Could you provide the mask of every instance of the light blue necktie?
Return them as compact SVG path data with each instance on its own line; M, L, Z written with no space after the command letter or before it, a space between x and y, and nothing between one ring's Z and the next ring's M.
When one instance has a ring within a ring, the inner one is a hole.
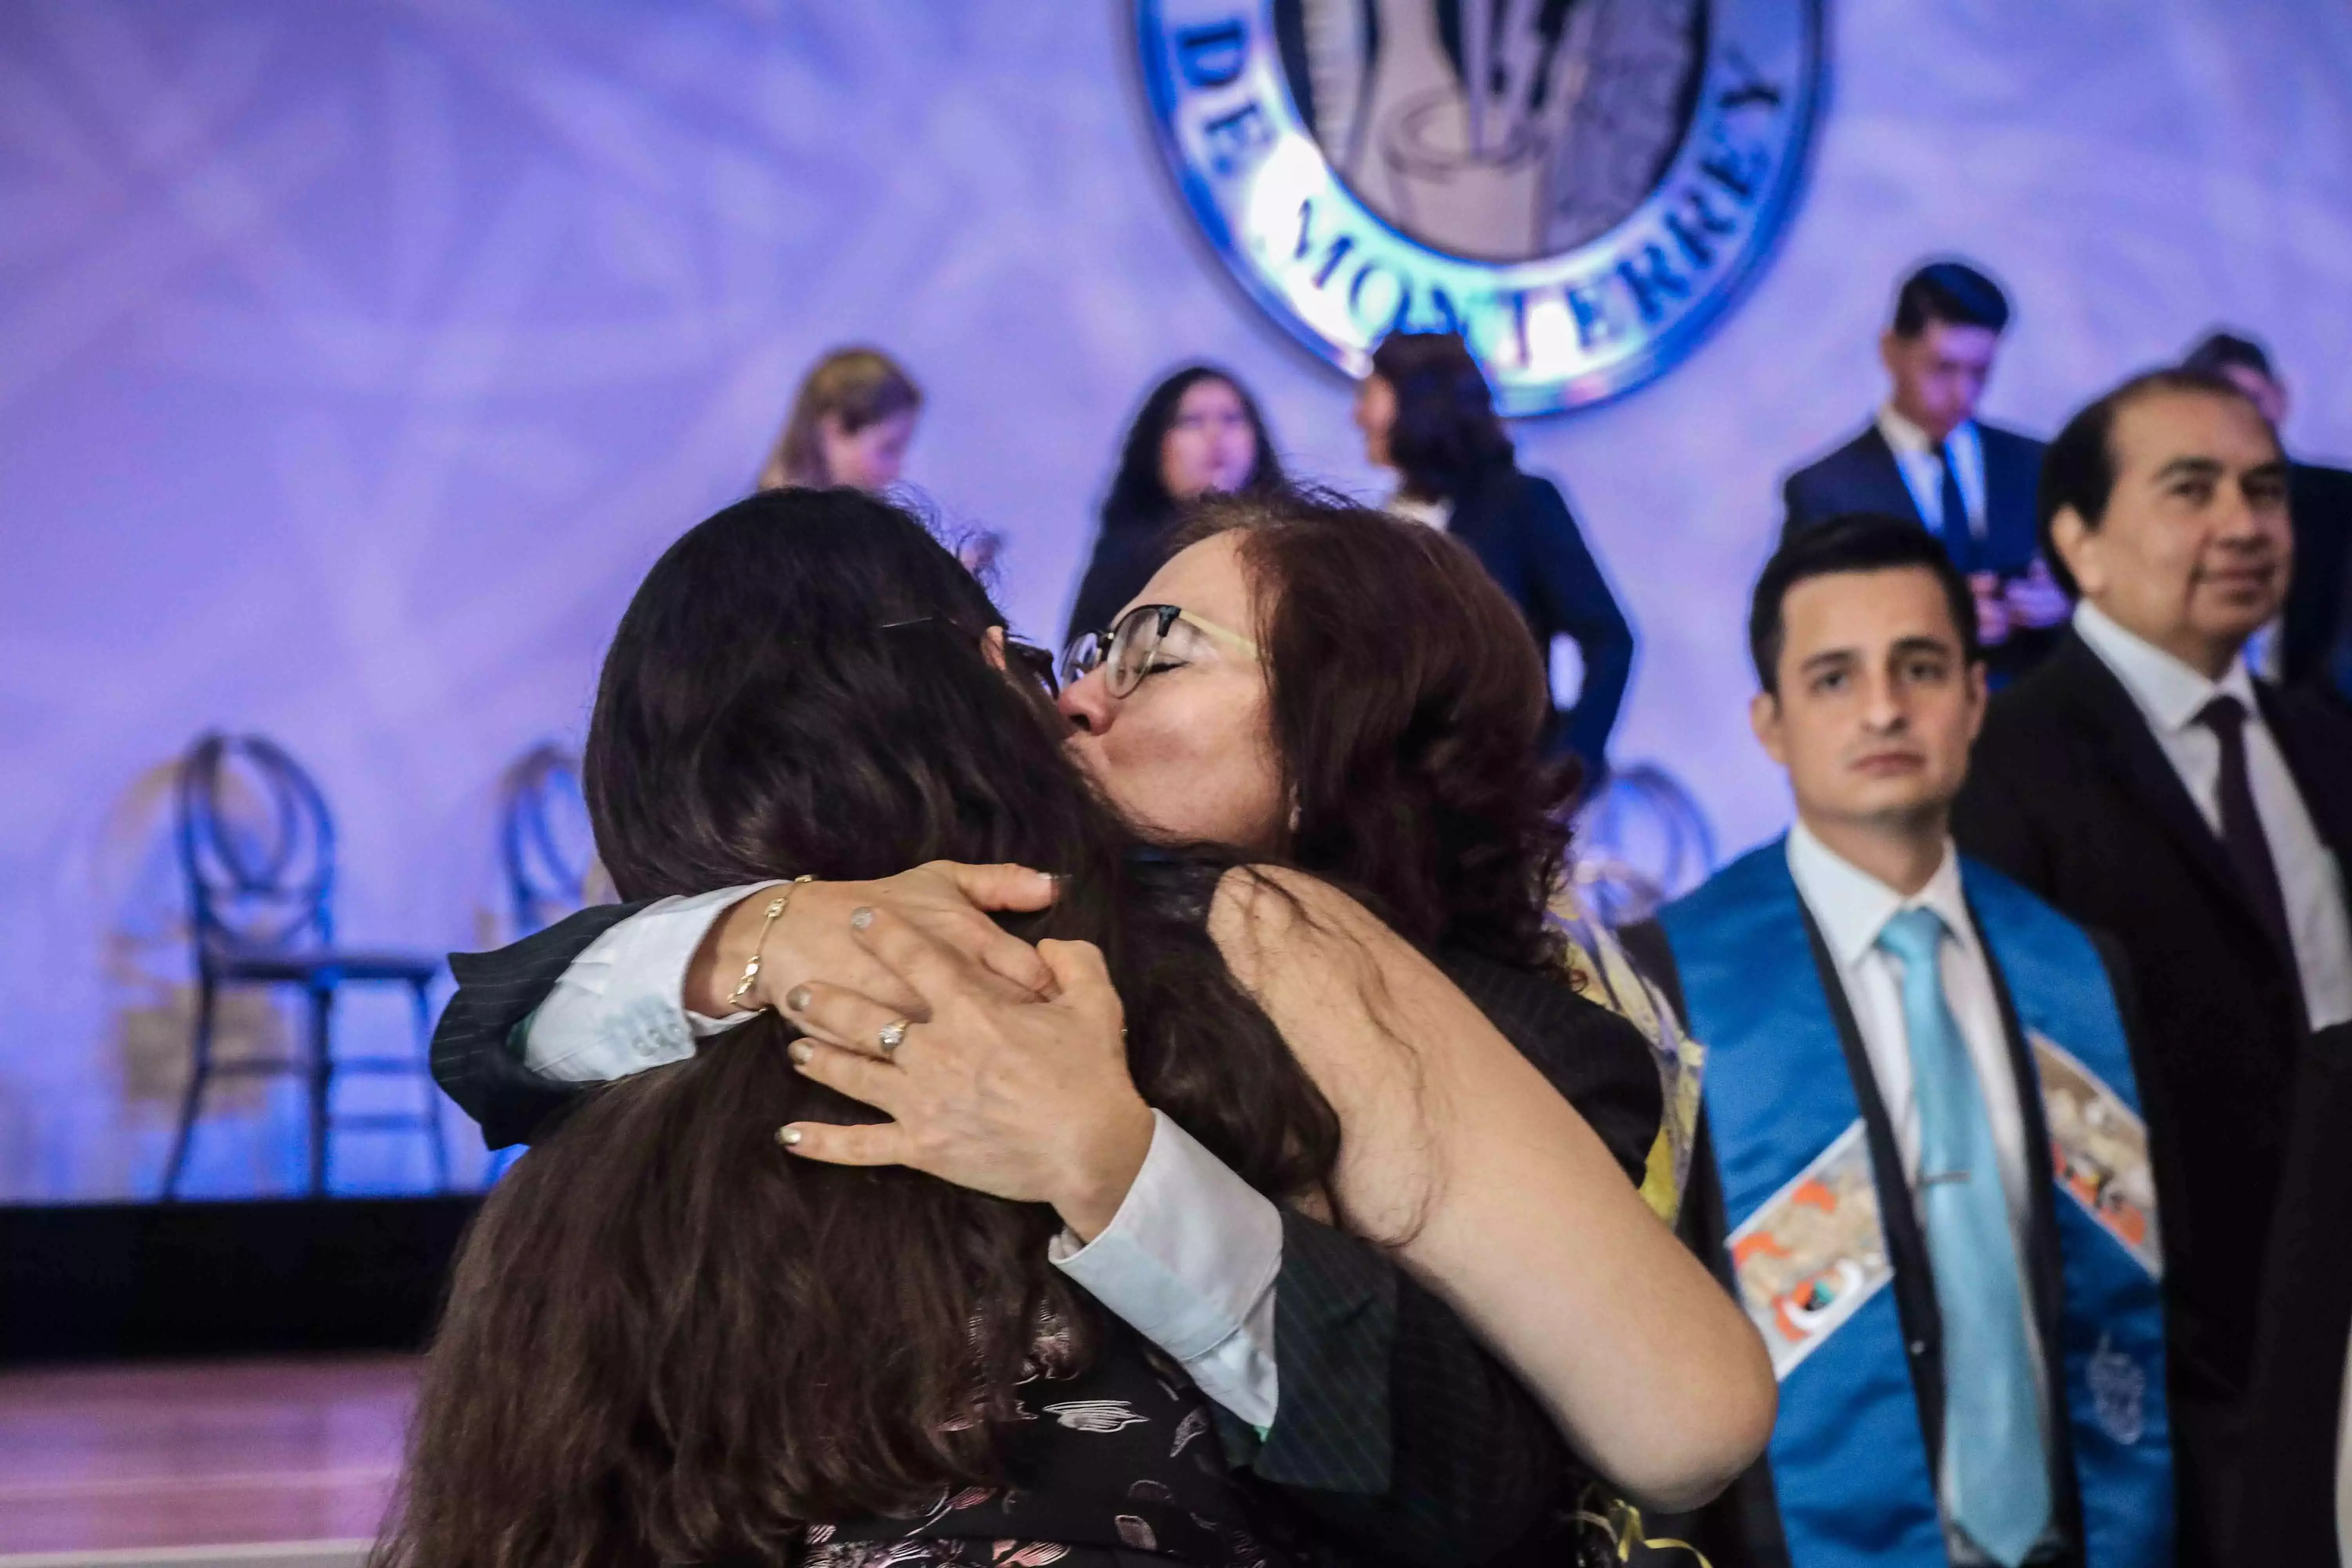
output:
M1937 954L1948 928L1933 910L1913 908L1891 918L1876 942L1902 968L1902 1005L1920 1122L1919 1196L1941 1325L1945 1396L1943 1473L1951 1521L1996 1562L2016 1568L2043 1534L2053 1516L2048 1460L2041 1431L2022 1268L1999 1173L1992 1130L1973 1062L1945 997Z

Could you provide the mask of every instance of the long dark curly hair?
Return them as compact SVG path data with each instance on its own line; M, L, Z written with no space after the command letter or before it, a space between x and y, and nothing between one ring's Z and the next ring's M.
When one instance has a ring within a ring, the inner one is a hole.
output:
M1167 489L1162 474L1162 448L1184 395L1202 381L1218 381L1234 390L1252 426L1255 444L1255 459L1243 488L1246 491L1265 491L1285 484L1285 474L1265 419L1253 395L1234 374L1214 365L1196 363L1171 373L1154 387L1133 419L1123 442L1118 468L1100 512L1105 529L1166 528L1178 514L1178 503Z
M1446 534L1324 492L1290 491L1203 500L1178 536L1180 545L1234 531L1261 609L1257 635L1269 672L1271 721L1282 782L1294 809L1285 849L1289 860L1352 892L1398 932L1428 950L1459 946L1515 967L1545 969L1563 952L1545 911L1570 841L1562 809L1579 781L1574 763L1547 763L1538 743L1550 706L1547 676L1517 610L1468 549Z
M946 1488L1000 1479L999 1428L1041 1322L1069 1323L1085 1355L1097 1310L1046 1260L1059 1222L1050 1207L999 1200L904 1169L845 1169L793 1160L773 1141L788 1121L871 1121L876 1114L793 1071L784 1024L770 1015L706 1044L692 1059L593 1089L493 1191L463 1248L413 1426L404 1500L376 1562L403 1568L530 1568L787 1560L805 1523L925 1506ZM1227 973L1199 918L1214 864L1170 897L1170 863L1147 858L1074 771L1046 694L991 664L982 641L1003 620L981 586L905 511L854 491L780 489L740 502L688 531L655 565L625 616L604 664L584 765L599 852L624 897L640 899L777 877L875 878L933 858L1023 862L1067 879L1050 911L1007 921L1022 935L1097 942L1128 1009L1131 1066L1141 1091L1264 1193L1288 1196L1326 1184L1339 1147L1338 1120L1272 1026Z

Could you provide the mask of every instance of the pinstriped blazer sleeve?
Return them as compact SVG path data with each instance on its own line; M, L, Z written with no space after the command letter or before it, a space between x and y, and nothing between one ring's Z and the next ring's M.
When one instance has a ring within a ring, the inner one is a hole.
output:
M542 1003L559 977L603 932L646 907L641 903L592 906L514 943L487 952L448 954L458 988L441 1015L430 1050L434 1077L443 1090L476 1121L491 1150L529 1142L541 1122L573 1099L582 1086L543 1077L527 1068L509 1043L515 1029Z
M1282 1270L1276 1280L1276 1351L1282 1388L1275 1422L1263 1439L1219 1410L1228 1456L1308 1514L1360 1541L1378 1541L1387 1556L1425 1563L1486 1561L1530 1533L1554 1505L1568 1500L1583 1474L1541 1406L1478 1341L1451 1308L1406 1277L1379 1247L1286 1209Z

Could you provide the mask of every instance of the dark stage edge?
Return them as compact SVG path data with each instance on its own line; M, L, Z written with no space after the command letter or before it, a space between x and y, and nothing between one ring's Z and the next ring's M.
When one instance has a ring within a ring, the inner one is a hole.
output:
M478 1194L424 1197L0 1207L0 1363L109 1360L118 1358L421 1349L432 1331L456 1248L480 1200Z

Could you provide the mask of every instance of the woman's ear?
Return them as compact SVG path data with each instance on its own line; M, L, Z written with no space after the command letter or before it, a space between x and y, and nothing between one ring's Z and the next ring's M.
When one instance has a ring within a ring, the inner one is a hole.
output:
M992 668L1003 673L1008 668L1007 643L1005 628L1000 626L988 627L982 640L983 656Z

